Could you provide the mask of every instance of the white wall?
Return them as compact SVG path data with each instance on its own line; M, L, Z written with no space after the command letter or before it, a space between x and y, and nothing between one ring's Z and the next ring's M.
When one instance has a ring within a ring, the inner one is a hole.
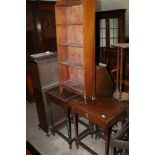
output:
M126 15L125 13L126 17L126 21L125 25L126 31L126 37L130 36L129 35L129 0L96 0L96 9L97 13L99 11L104 11L118 9L126 9Z

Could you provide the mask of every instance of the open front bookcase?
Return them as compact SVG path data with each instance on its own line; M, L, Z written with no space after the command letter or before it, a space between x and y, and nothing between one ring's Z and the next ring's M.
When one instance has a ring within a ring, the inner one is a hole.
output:
M64 88L69 89L69 90L82 95L85 97L90 97L95 98L95 0L60 0L56 2L55 11L56 9L56 22L57 44L57 50L58 58L59 70L60 86L62 92Z

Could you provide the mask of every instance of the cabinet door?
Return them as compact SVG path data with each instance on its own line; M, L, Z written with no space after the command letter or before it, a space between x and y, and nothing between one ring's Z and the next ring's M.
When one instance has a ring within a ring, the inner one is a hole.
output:
M105 63L109 66L107 67L111 69L116 65L116 49L111 47L112 44L114 44L125 41L125 9L122 9L120 10L104 11L96 13L96 33L97 31L96 38L96 61Z
M38 2L27 2L26 7L27 11L26 14L26 24L27 44L26 42L27 52L31 51L30 52L30 54L34 53L38 53L48 51L56 51L56 37L55 18L55 2L40 2L36 1Z
M27 54L35 53L35 52L37 49L37 43L36 45L37 40L36 37L37 39L37 34L35 28L35 16L34 9L34 5L30 4L27 4L26 9L26 48Z
M42 35L42 39L43 51L56 51L56 35L55 20L55 13L54 9L52 10L40 10L40 17L41 23Z

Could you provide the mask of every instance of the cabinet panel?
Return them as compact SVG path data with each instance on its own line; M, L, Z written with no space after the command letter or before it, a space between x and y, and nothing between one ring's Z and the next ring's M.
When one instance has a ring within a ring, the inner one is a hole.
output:
M30 1L26 3L26 32L27 38L26 47L27 55L43 52L48 51L56 51L56 37L55 18L55 2L44 2L34 1Z

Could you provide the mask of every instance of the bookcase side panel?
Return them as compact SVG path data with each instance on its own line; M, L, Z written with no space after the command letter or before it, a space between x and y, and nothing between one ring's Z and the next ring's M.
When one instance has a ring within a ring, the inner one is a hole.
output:
M95 96L95 0L84 0L83 3L83 14L84 18L83 23L84 21L84 29L83 27L84 34L84 43L83 41L84 47L84 68L85 86L85 95L88 96Z

